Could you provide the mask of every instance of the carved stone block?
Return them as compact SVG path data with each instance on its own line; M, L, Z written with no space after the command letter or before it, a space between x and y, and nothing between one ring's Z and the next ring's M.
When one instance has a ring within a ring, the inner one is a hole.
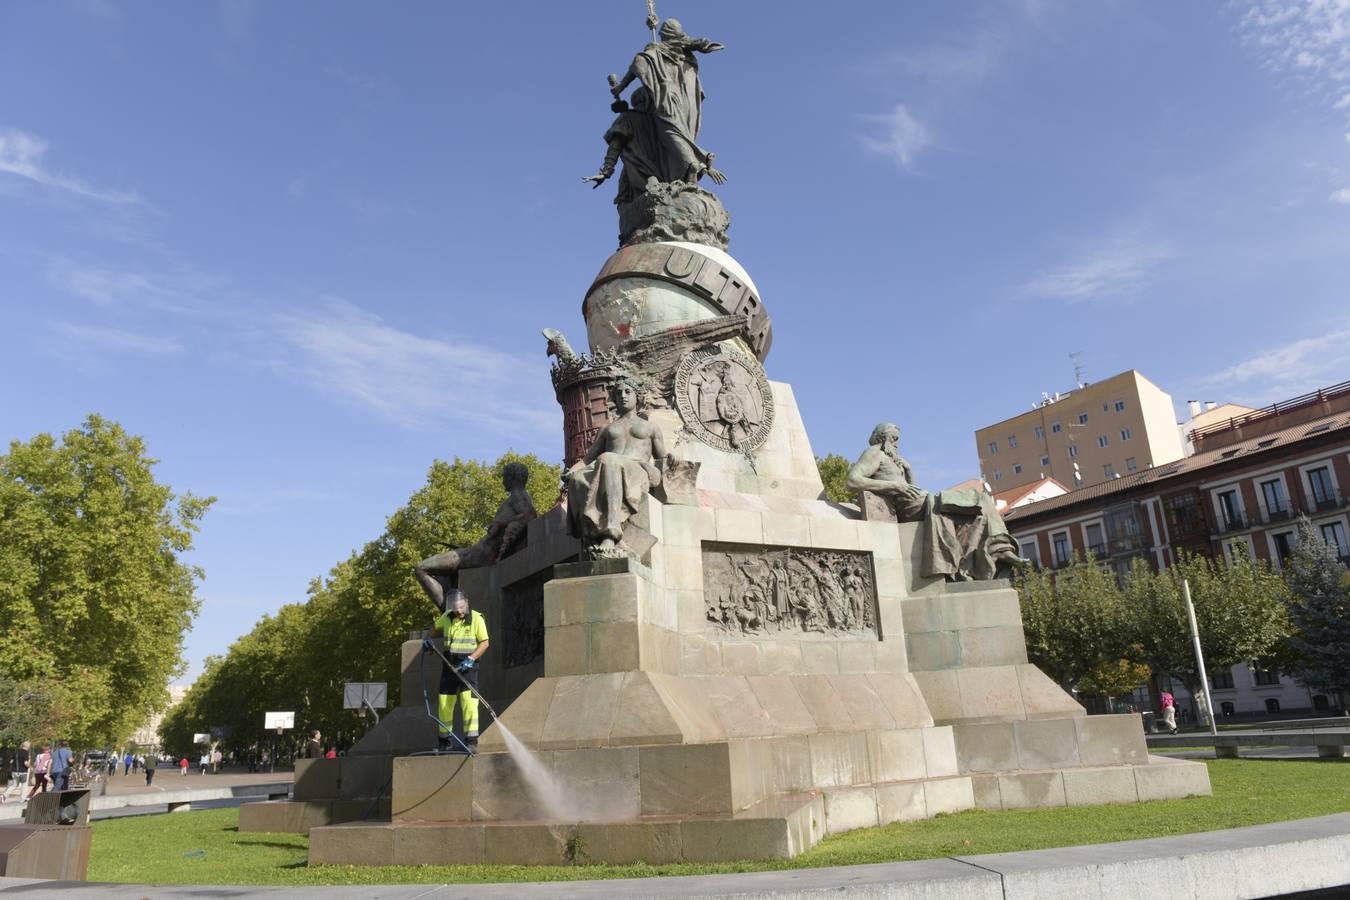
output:
M696 483L701 463L696 461L677 461L667 458L661 462L662 474L661 484L653 491L659 500L666 504L698 506Z
M857 491L858 503L865 521L889 522L894 523L898 521L892 506L883 496L870 491Z
M702 551L706 618L718 630L729 635L770 636L797 634L844 635L877 634L877 595L870 553L802 548L764 548L730 544L705 544Z

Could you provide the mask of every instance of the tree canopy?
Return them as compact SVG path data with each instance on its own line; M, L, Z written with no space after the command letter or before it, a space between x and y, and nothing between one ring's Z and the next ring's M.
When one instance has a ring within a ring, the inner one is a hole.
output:
M816 457L816 462L824 487L825 499L836 502L855 502L854 492L847 485L847 477L851 463L840 454L829 454L823 457Z
M1286 565L1286 576L1290 589L1290 613L1293 629L1289 642L1293 652L1289 666L1292 673L1312 689L1338 694L1343 698L1350 698L1350 589L1346 569L1309 520L1305 517L1298 522L1296 546Z
M27 442L14 441L0 461L0 622L0 667L20 692L48 711L46 721L25 723L32 738L64 737L77 746L105 746L124 739L167 701L167 682L182 671L182 638L199 608L194 589L203 572L183 561L201 519L214 499L175 493L154 478L143 440L126 433L121 426L94 415L58 440L44 433Z
M227 730L226 744L240 750L259 739L266 710L295 710L298 733L317 728L330 736L350 734L360 721L342 706L342 684L351 681L387 681L390 705L396 705L400 673L398 647L412 629L427 627L433 612L411 573L417 562L448 547L469 545L481 538L504 495L500 473L509 462L524 462L530 473L527 487L538 510L550 509L558 495L560 469L537 458L508 452L493 464L459 459L433 462L424 485L388 518L383 533L333 567L326 578L313 580L306 601L290 604L263 618L220 657L210 659L182 702L169 712L159 730L165 747L176 751L191 747L191 736L217 726Z

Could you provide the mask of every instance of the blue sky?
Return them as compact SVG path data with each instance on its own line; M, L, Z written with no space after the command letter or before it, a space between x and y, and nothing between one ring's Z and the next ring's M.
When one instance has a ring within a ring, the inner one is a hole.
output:
M592 193L578 179L598 169L609 118L605 74L622 71L646 37L639 0L556 4L31 1L0 4L0 299L6 350L0 361L3 438L64 431L96 411L146 437L163 481L217 497L192 558L206 570L201 618L187 641L191 673L269 610L304 597L306 584L381 530L436 457L494 458L507 448L561 458L561 427L539 329L551 325L583 341L579 302L617 233L610 185ZM1075 350L1089 380L1136 367L1175 396L1261 404L1350 377L1350 11L1345 2L1189 4L992 0L970 3L724 3L660 0L657 10L728 46L704 61L704 140L730 178L720 193L733 218L731 251L753 274L776 328L768 375L793 384L817 453L857 454L876 420L899 420L921 481L938 488L976 473L972 431L1071 385Z

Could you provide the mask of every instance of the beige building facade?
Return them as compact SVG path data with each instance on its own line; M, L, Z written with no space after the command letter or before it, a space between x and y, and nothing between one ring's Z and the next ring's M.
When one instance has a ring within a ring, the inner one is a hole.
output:
M1038 407L975 432L981 475L997 494L1051 477L1072 490L1182 458L1185 453L1171 396L1133 369L1104 380L1082 386L1065 394L1045 395Z

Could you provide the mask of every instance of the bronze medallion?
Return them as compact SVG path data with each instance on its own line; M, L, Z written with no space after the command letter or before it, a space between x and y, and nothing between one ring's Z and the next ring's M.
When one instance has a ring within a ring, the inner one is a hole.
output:
M681 359L674 377L675 401L686 429L701 441L717 449L729 452L746 453L757 449L767 439L773 423L774 405L771 388L758 361L748 355L719 344L690 352Z

